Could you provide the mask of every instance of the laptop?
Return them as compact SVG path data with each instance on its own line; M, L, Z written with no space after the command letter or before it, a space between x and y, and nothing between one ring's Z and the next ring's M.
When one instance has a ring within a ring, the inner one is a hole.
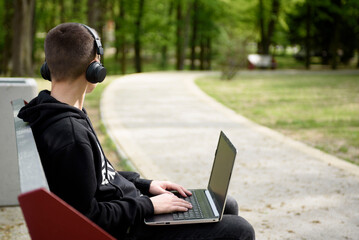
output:
M236 156L236 149L223 132L221 130L209 181L207 189L191 189L192 195L184 199L192 203L193 208L185 212L178 212L158 215L154 215L145 219L145 223L148 225L163 225L184 224L207 223L221 221L223 214L227 196L227 193Z

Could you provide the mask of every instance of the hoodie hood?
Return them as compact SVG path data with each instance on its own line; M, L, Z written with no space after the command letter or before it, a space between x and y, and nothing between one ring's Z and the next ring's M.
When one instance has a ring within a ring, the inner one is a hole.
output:
M37 128L41 126L41 130L46 129L50 124L63 118L70 117L81 118L86 119L87 115L84 109L82 111L74 107L64 103L60 102L51 96L48 90L41 91L37 97L32 100L19 111L18 117L29 123L31 127Z

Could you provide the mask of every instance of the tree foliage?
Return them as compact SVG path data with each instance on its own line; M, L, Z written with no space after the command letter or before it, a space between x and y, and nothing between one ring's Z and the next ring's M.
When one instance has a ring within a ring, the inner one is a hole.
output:
M297 3L288 15L287 20L290 27L288 38L292 44L299 44L306 52L306 56L317 56L321 58L323 64L331 64L332 68L336 69L339 62L347 63L354 55L355 51L359 50L358 44L359 40L358 28L359 24L359 2L355 0L349 0L345 1L339 0L305 0Z
M232 69L231 72L246 65L246 57L248 53L275 54L273 46L299 45L302 50L297 58L304 59L309 69L312 56L318 55L324 64L330 64L334 68L343 63L348 63L359 49L359 2L354 0L190 0L31 0L0 0L0 19L2 26L0 30L0 75L31 75L33 71L37 74L44 59L43 52L43 42L47 31L62 22L78 22L87 24L97 30L101 36L106 50L104 60L110 72L117 73L137 72L155 69L188 69L195 70L218 69ZM27 3L34 2L34 9L23 12L19 3ZM20 16L27 17L26 27L15 20ZM32 36L22 37L29 29ZM26 64L19 64L21 57ZM18 39L26 39L21 45Z

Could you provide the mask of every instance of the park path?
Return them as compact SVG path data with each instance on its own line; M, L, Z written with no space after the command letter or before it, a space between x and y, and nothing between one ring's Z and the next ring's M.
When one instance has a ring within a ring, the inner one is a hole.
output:
M101 102L101 114L105 124L121 151L129 157L136 168L144 177L152 179L166 179L183 185L188 188L206 187L220 130L224 131L236 147L238 152L229 193L237 199L240 207L240 215L247 219L255 228L257 239L359 239L359 168L353 165L288 138L274 131L256 124L217 103L202 92L193 84L193 79L210 74L195 72L166 72L127 75L112 82L104 91Z

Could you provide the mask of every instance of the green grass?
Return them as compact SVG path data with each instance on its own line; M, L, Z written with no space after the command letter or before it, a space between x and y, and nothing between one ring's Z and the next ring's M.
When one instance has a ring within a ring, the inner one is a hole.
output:
M277 68L280 69L304 69L305 67L304 63L296 60L293 56L289 55L278 55L273 57L275 58L277 64Z
M300 61L296 59L293 55L289 54L285 54L281 55L275 55L274 57L277 64L277 69L305 69L305 64L304 60ZM323 65L320 57L311 57L311 62L310 69L315 70L326 70L331 69L331 65ZM339 63L338 68L339 69L355 69L357 60L355 58L348 64Z
M322 150L359 165L359 75L321 74L292 74L274 75L257 73L259 74L243 74L231 81L223 81L216 78L199 79L196 81L200 88L223 104L254 121L258 123L279 131L289 136Z

